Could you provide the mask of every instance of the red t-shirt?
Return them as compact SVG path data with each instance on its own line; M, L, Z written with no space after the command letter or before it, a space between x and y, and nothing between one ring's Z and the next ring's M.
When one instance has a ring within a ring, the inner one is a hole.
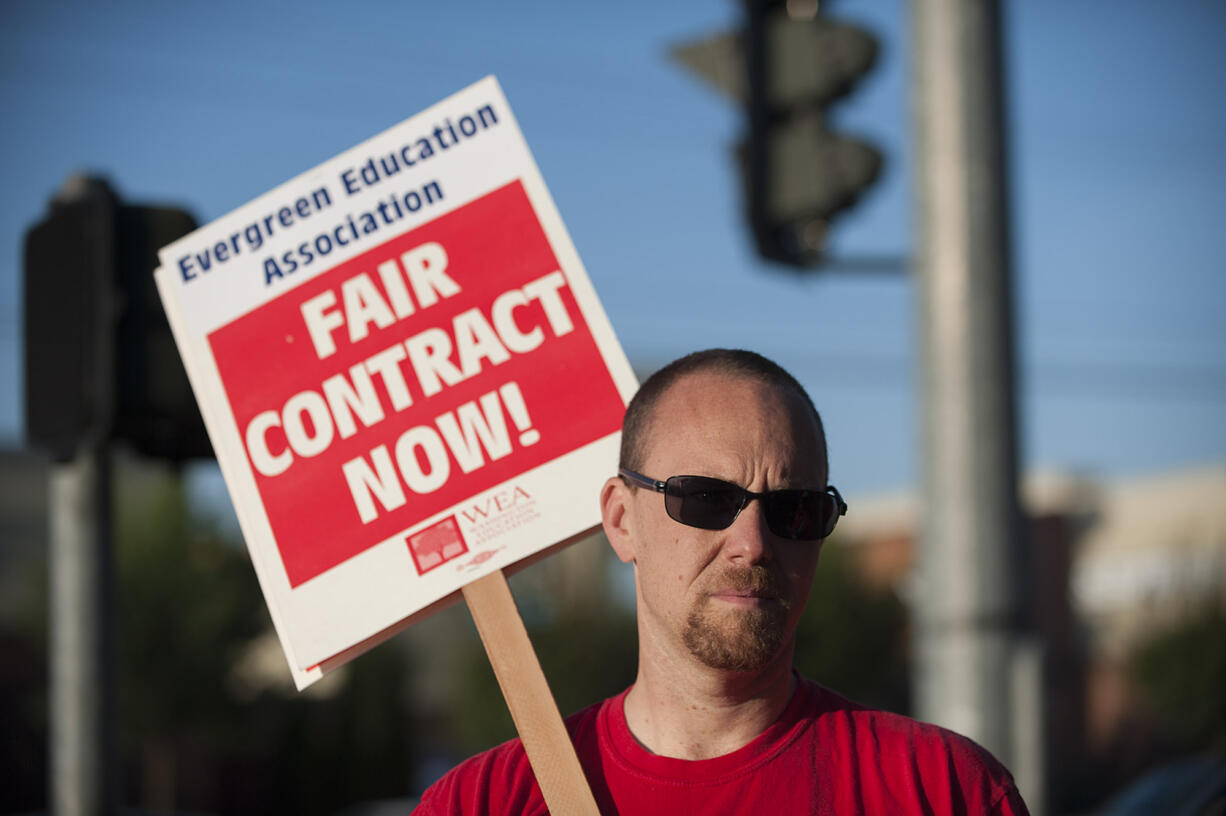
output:
M643 748L631 734L622 709L626 692L576 713L565 721L603 816L686 816L693 814L881 814L891 816L954 814L1006 816L1028 813L1008 771L985 750L965 737L902 716L860 706L802 677L790 703L779 719L748 745L720 757L695 761L658 756ZM513 740L465 761L425 792L416 814L544 814L548 812L520 742Z

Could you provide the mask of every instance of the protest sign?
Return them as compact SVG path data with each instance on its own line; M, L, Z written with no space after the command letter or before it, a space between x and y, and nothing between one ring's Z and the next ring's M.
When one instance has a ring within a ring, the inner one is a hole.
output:
M162 249L156 281L298 688L449 600L470 583L588 533L599 523L598 486L615 471L622 410L636 383L495 78L487 78Z

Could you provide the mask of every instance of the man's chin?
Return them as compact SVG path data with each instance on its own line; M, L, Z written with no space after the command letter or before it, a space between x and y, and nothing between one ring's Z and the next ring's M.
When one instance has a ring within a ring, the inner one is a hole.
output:
M709 667L727 671L751 672L763 669L778 655L783 644L785 624L783 610L775 604L758 605L753 608L716 612L708 601L704 610L695 610L689 615L683 637L684 644L698 660Z

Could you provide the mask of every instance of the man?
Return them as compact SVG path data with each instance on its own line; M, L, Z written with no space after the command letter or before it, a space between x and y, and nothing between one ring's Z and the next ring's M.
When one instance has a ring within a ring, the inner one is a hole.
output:
M617 556L634 567L640 659L636 681L628 691L567 718L568 729L603 814L957 814L1024 814L1026 810L1010 776L984 749L951 732L849 702L793 671L794 633L807 600L821 545L846 507L827 479L827 451L821 419L802 386L779 366L752 352L716 349L684 356L647 379L626 410L619 474L605 483L600 496L604 529ZM467 761L425 792L422 813L545 813L547 808L517 739Z

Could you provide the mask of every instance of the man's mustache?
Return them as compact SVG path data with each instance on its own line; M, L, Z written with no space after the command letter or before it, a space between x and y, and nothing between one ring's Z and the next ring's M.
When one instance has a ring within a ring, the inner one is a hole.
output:
M790 603L784 588L784 583L776 572L762 564L742 569L730 568L723 571L712 581L712 586L719 592L751 593L758 596L771 598Z

